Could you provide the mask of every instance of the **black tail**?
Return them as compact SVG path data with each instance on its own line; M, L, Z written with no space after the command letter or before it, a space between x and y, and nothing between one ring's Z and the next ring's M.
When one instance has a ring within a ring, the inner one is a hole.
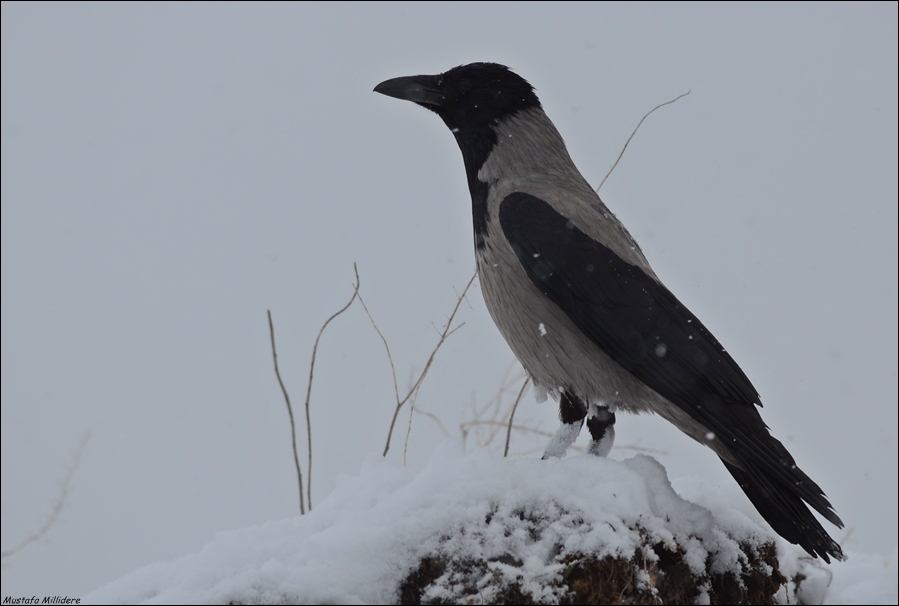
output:
M793 486L787 485L750 463L745 470L721 460L759 512L777 533L789 542L799 545L812 555L820 557L829 563L831 556L838 560L846 559L842 549L828 534L805 504L804 500L808 502L827 519L842 529L843 523L833 510L820 488L793 464L791 470L796 480Z

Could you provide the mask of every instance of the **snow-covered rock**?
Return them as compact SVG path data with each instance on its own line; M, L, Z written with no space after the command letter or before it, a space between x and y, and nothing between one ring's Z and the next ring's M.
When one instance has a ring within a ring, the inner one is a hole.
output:
M620 461L584 455L546 461L522 458L505 459L486 451L463 453L460 445L449 442L438 448L423 471L417 473L375 457L367 461L359 476L343 478L331 495L305 516L220 534L198 553L142 568L86 596L85 603L390 603L419 601L485 603L490 601L577 602L573 590L601 595L598 571L619 567L619 582L629 584L636 601L650 603L676 590L687 602L727 602L756 590L794 604L802 594L793 582L782 586L775 553L790 563L786 576L794 582L811 562L739 512L721 503L708 508L683 500L671 486L663 466L644 454ZM823 599L827 586L819 583L806 591L805 599ZM885 595L890 591L887 573Z

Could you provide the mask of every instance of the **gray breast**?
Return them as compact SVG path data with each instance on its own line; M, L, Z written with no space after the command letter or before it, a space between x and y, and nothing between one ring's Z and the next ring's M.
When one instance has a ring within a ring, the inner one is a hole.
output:
M683 411L635 378L585 336L555 304L540 292L527 276L510 245L499 232L498 221L491 221L484 247L477 255L480 283L488 311L517 358L536 384L545 387L555 398L563 388L590 402L633 413L650 412L659 414L695 440L709 447L728 462L737 463L731 454L717 438L709 436L708 430Z
M525 273L511 247L499 231L498 221L490 221L484 248L478 254L479 277L487 308L497 326L518 359L537 384L556 394L565 387L589 401L636 412L656 409L668 403L658 394L641 383L608 356L594 343L582 334L564 312L538 290Z

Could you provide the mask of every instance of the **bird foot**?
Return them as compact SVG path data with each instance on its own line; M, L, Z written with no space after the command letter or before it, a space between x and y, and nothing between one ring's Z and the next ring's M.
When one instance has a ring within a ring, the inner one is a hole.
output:
M591 441L588 447L588 453L600 457L607 457L614 443L615 432L614 425L616 420L615 413L606 408L591 404L590 407L590 415L587 420L588 429L591 435Z
M563 423L551 440L542 457L544 460L552 457L559 458L564 457L568 448L576 441L585 420L581 419L572 423Z

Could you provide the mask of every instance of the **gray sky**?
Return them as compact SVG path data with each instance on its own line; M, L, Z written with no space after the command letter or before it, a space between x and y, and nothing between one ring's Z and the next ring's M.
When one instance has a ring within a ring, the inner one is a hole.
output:
M639 242L657 273L726 346L762 393L765 421L830 497L851 532L844 545L849 551L888 552L897 544L897 4L758 5L304 4L297 5L27 4L2 3L2 549L16 544L44 522L83 434L92 433L61 516L45 538L2 563L2 595L78 595L145 564L197 550L219 532L295 515L297 498L287 418L272 367L265 310L274 312L282 372L296 404L303 401L311 346L321 323L350 297L353 262L358 262L366 301L391 345L401 384L422 365L474 264L468 195L459 150L440 120L423 109L370 92L386 77L437 72L471 61L505 62L533 84L587 180L598 185L644 112L690 89L691 95L649 117L601 194ZM313 393L314 501L381 451L393 408L392 380L382 346L360 307L353 307L322 338ZM475 289L459 314L466 325L441 349L419 400L456 435L472 401L489 400L512 358ZM658 419L621 417L617 443L654 449L671 476L720 478L723 495L741 492L714 456ZM416 416L409 444L409 465L421 466L443 434L431 420ZM520 413L554 426L555 406L527 398ZM401 436L390 457L401 462Z

